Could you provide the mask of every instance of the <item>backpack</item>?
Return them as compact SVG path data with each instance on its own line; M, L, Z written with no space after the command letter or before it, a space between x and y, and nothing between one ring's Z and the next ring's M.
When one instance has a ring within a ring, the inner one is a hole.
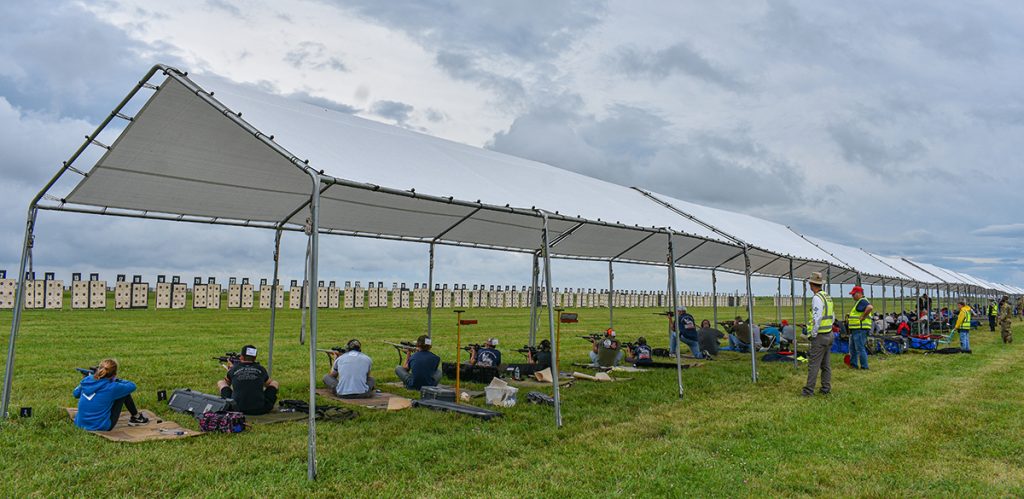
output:
M245 416L243 413L234 411L218 411L216 412L206 412L197 418L198 420L200 429L205 432L239 433L245 430Z

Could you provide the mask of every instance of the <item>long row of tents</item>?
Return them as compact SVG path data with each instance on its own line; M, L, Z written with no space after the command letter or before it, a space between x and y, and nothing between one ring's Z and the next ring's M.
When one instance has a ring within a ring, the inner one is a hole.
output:
M1024 289L991 282L929 264L885 256L797 233L789 227L752 216L703 206L641 188L621 186L540 163L445 140L278 96L211 76L194 76L160 64L150 70L39 192L29 207L19 276L25 273L39 210L45 210L268 229L275 231L274 277L283 230L308 234L306 278L317 281L320 234L419 242L429 244L429 289L433 288L434 246L449 245L532 254L533 284L551 292L551 258L608 262L610 281L614 262L665 266L672 296L678 296L675 269L681 267L744 274L749 295L752 275L796 280L819 271L833 283L915 287L942 290L951 295L1024 294ZM14 370L15 342L21 319L21 289L16 299L4 380L3 413L7 414ZM317 309L309 308L310 405L315 407ZM77 168L74 162L90 147L102 148L102 157L88 171ZM309 420L309 478L316 477L315 420ZM77 178L69 194L53 194L50 190L64 177ZM101 141L101 136L115 119L125 124L113 140ZM557 381L554 385L556 426L562 423ZM541 320L534 304L531 342ZM549 305L547 323L554 335L554 314ZM272 357L274 312L271 308L270 343ZM680 397L683 393L681 371L677 370Z

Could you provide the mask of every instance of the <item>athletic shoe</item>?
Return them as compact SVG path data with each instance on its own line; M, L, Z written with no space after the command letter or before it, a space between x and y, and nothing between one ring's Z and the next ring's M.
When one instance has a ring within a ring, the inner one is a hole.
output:
M130 417L129 421L129 425L143 425L149 423L149 419L140 412L137 414Z

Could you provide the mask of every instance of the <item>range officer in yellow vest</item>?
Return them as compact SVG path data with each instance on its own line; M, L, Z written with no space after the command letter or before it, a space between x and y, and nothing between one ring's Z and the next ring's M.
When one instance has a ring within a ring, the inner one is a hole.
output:
M997 318L999 311L999 304L993 299L990 304L988 308L988 315L990 330L995 333L996 327Z
M814 295L812 299L812 323L808 329L807 335L810 339L809 363L807 383L802 391L802 395L806 397L813 396L819 372L821 372L821 384L820 393L824 395L831 392L831 377L830 352L834 339L832 331L834 320L834 309L831 297L821 289L824 282L820 272L814 272L808 279L808 284Z
M868 356L866 346L867 336L872 327L872 318L873 306L864 296L864 289L860 286L856 286L849 292L855 302L853 307L847 316L847 328L850 335L849 345L850 355L850 368L868 369Z
M960 300L958 304L960 308L956 322L953 329L958 333L961 345L961 351L965 353L972 353L970 348L969 339L969 335L972 324L972 311L970 307L966 305L965 300Z

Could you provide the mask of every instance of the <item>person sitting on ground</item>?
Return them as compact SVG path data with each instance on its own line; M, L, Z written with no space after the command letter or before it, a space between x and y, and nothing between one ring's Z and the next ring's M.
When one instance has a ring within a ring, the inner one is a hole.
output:
M741 317L737 316L733 324L733 328L729 338L729 346L735 351L746 353L750 351L752 343L751 340L751 328Z
M437 386L443 373L440 368L441 362L440 358L431 352L431 339L422 334L417 340L415 352L407 350L407 355L403 365L396 367L395 372L407 389L418 390L424 386Z
M679 331L679 340L686 344L690 348L692 353L695 358L699 359L703 358L699 344L699 333L698 335L695 319L692 315L688 313L685 306L681 306L677 308L677 319L673 324L674 331Z
M885 329L886 331L890 330L894 330L896 327L896 320L895 313L891 313L886 315L885 315L884 319L885 323Z
M87 431L109 431L115 427L123 409L127 409L131 415L129 425L145 424L150 421L138 411L131 394L137 388L133 382L117 378L118 364L114 359L103 359L93 373L85 376L74 390L73 395L78 401L78 409L74 421L75 425Z
M781 329L782 341L786 343L790 348L795 345L796 339L796 327L784 319L781 323L782 327Z
M645 337L641 336L637 340L631 351L629 356L626 357L626 362L636 365L640 365L651 364L653 361L653 349L649 346Z
M278 382L270 378L269 374L265 368L256 361L257 349L254 345L247 345L242 348L238 363L229 362L227 366L228 371L224 379L219 380L217 386L221 397L227 399L234 399L234 409L247 415L259 415L269 413L276 404L279 386Z
M774 345L776 346L781 343L781 330L775 326L769 325L759 332L762 345L766 344L770 347Z
M880 315L876 315L873 321L872 334L884 334L886 328L886 324L884 318Z
M624 357L624 353L621 349L614 330L610 328L605 331L605 338L593 341L593 347L590 356L591 363L601 367L613 367L619 365Z
M361 351L361 344L359 340L353 339L346 344L346 352L340 355L332 354L334 360L330 373L324 376L323 383L341 398L368 398L373 396L375 392L375 380L370 374L372 367L372 359Z
M528 351L527 356L527 363L535 365L537 371L541 371L550 368L552 363L552 352L550 340L543 340L538 344L535 355L533 351Z
M698 331L698 341L703 357L708 359L719 354L719 349L720 341L726 335L716 328L713 328L710 321L706 319L702 321L700 329Z
M501 364L501 352L496 348L498 345L498 338L489 338L479 350L475 346L471 346L470 354L470 364L485 367L493 367L498 368Z

